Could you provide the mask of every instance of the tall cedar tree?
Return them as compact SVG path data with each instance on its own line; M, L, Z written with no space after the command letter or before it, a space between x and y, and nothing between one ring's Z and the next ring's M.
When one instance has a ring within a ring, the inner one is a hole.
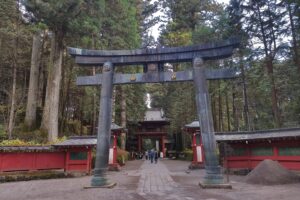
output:
M57 1L54 0L48 1L24 0L24 4L27 10L32 13L32 20L36 22L42 22L46 24L52 32L51 39L51 53L48 68L48 75L46 96L45 105L43 111L43 117L41 127L44 130L48 133L48 140L52 142L55 141L58 136L59 99L60 93L62 70L62 64L64 45L64 39L68 33L72 33L81 32L81 28L78 24L82 25L89 22L89 9L97 6L97 1L75 1L71 0Z
M274 60L281 48L279 41L282 37L284 33L284 29L281 27L285 27L286 21L285 17L285 12L279 4L275 0L265 1L254 0L252 1L248 1L243 4L244 12L243 16L246 31L253 40L257 40L261 42L262 46L256 46L257 57L264 56L265 62L265 66L269 79L271 87L272 109L273 114L276 127L282 127L282 122L279 107L278 92L274 75Z

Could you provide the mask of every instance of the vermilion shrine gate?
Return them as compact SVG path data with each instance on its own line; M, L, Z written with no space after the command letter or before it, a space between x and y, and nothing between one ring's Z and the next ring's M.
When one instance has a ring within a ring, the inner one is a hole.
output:
M149 148L143 146L144 142L144 138L145 139L155 140L155 149L161 153L161 157L165 157L166 153L165 140L167 136L167 130L166 126L170 124L169 120L167 119L163 116L162 115L161 111L156 109L157 110L153 109L151 110L146 111L145 116L143 121L138 122L139 126L137 128L135 135L137 138L137 151L139 152L143 152L151 149L148 147ZM154 144L153 146L150 148L154 148Z
M198 116L201 126L201 133L204 149L206 175L201 185L205 187L225 186L218 160L217 150L210 105L209 96L206 79L225 79L235 77L235 72L227 69L217 70L205 69L205 61L221 59L229 57L233 54L233 50L238 47L239 41L235 39L230 39L219 43L212 43L204 45L199 45L183 47L147 49L127 50L115 50L111 51L101 50L89 50L73 48L68 48L69 54L75 57L75 62L82 66L103 66L102 73L94 76L90 76L78 77L76 84L82 86L101 85L101 90L98 132L97 135L97 148L94 175L91 182L91 186L102 187L111 186L105 176L108 165L108 161L111 132L110 128L112 117L111 107L112 103L112 93L114 84L160 83L166 82L193 81L196 89L196 100ZM144 73L130 74L122 74L114 73L114 68L127 65L144 65ZM179 62L192 62L192 69L176 72L164 71L164 63L177 63ZM154 64L158 67L147 67Z

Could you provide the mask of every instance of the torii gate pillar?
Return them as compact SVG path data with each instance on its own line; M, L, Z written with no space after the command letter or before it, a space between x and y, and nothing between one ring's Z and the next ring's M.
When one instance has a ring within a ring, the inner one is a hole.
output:
M196 100L197 110L201 132L201 135L204 148L205 164L206 174L204 178L204 181L199 183L200 186L204 188L231 188L231 185L225 183L221 172L221 168L218 161L217 150L216 142L214 134L213 120L211 110L209 95L205 73L205 66L202 58L195 58L193 61L193 78L196 91Z
M106 172L108 168L109 151L111 136L111 132L112 110L112 102L113 82L113 78L114 70L112 62L107 62L103 64L102 77L102 84L100 100L100 107L99 118L98 122L99 126L97 134L97 140L96 159L95 164L94 175L91 182L91 187L111 187L115 185L115 183L110 183L105 177Z

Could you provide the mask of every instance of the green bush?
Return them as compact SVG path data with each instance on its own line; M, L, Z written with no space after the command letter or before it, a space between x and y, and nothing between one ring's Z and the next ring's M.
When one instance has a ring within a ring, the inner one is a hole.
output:
M39 129L38 130L30 131L26 131L26 127L23 124L16 128L14 133L13 136L14 139L19 139L25 141L33 141L37 143L47 143L48 141L48 136L47 132Z
M117 162L121 165L123 165L128 161L129 157L129 152L126 151L118 148L117 151ZM94 148L92 152L92 170L95 166L95 161L96 153L96 149Z
M117 149L117 162L121 165L123 165L128 161L129 157L129 152L126 151L121 149Z
M7 139L7 134L4 129L4 127L1 123L0 126L0 141Z
M38 144L38 146L41 145L33 141L24 141L19 139L16 139L12 140L3 140L0 144L0 146L37 146Z
M11 140L4 140L0 142L0 146L47 146L53 144L53 143L49 143L45 142L44 143L40 143L36 140L24 141L26 140L17 139L13 139ZM64 137L61 137L63 138L58 138L54 143L59 143L62 142L68 138Z
M65 122L64 131L63 129L64 135L70 136L71 135L87 135L88 133L88 128L86 126L82 126L81 128L81 121L77 120L68 120Z
M192 161L193 159L193 151L190 149L186 149L181 153L185 156L182 158L181 159L189 161Z

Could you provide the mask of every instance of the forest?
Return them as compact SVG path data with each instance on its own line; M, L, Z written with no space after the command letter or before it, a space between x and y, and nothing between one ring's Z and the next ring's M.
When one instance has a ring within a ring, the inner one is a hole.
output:
M240 37L241 45L230 58L208 63L208 68L233 68L240 74L236 79L209 81L209 87L215 132L262 130L278 128L298 127L300 123L300 19L300 0L230 0L228 5L214 0L151 0L0 0L0 141L16 139L38 143L54 142L60 137L72 135L92 135L96 134L100 89L95 87L76 87L76 77L80 75L93 75L101 72L101 67L80 67L75 64L74 60L67 52L67 47L90 49L111 50L183 46L220 41L236 36ZM113 122L126 128L128 121L135 122L142 119L146 108L146 93L150 94L152 108L163 108L166 117L170 119L171 124L169 132L173 134L181 134L183 126L197 118L193 83L167 83L163 84L131 85L114 86L113 105ZM125 67L117 69L119 73L138 72L142 67ZM190 68L192 63L171 64L174 71ZM156 40L153 36L153 26L159 24L160 35Z

